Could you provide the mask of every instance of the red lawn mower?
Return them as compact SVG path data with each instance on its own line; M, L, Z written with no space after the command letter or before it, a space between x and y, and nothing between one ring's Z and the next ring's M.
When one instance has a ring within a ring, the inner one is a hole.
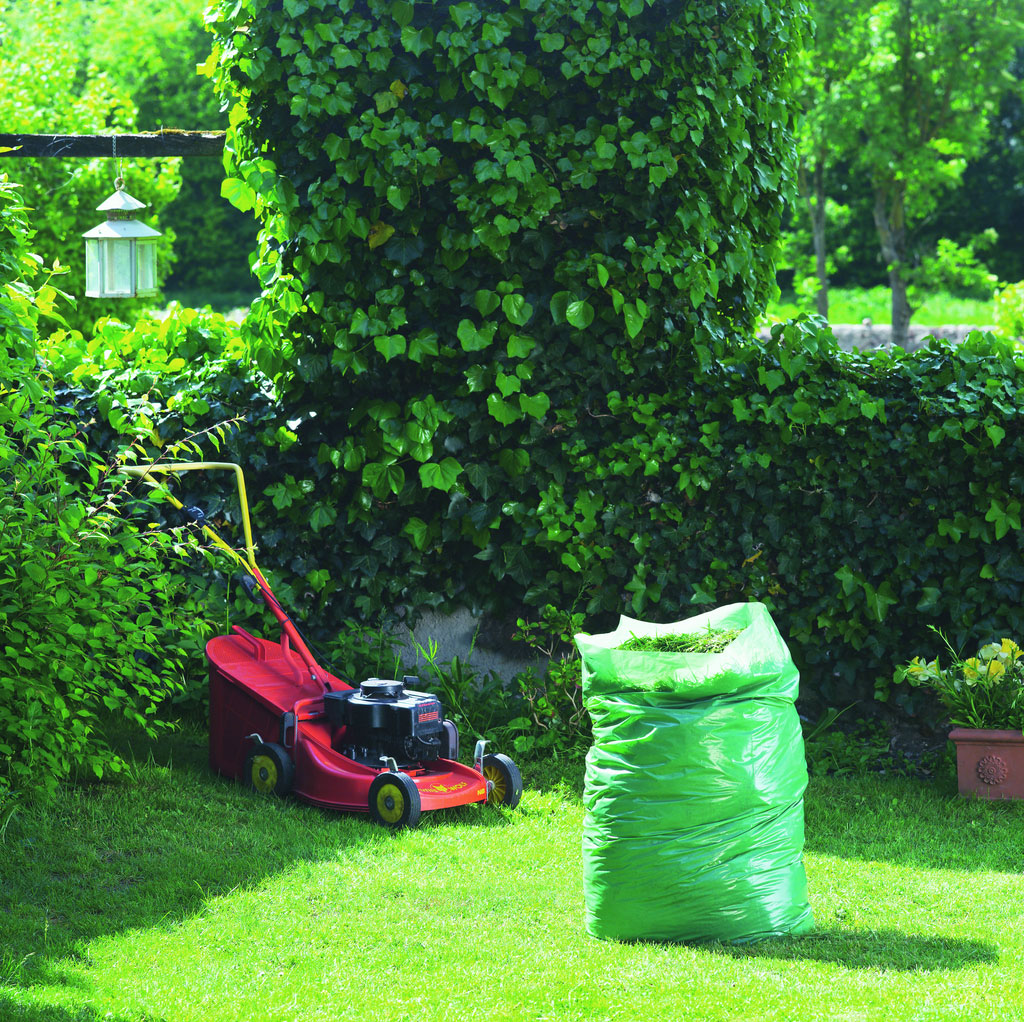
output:
M482 802L515 807L522 796L522 780L516 764L505 754L485 754L485 741L476 742L473 767L458 762L459 738L455 724L445 718L442 705L434 695L414 689L419 679L406 675L401 681L371 678L354 687L320 666L255 563L244 479L240 466L230 463L186 462L163 465L123 467L121 471L158 487L155 474L224 469L235 472L242 514L247 560L213 531L198 508L187 508L165 489L161 492L223 550L229 553L247 571L242 583L252 597L263 602L280 625L280 642L260 638L235 625L229 635L213 637L205 647L209 666L209 752L211 768L224 775L242 780L258 792L283 796L290 793L312 804L339 810L367 812L379 823L392 828L415 826L422 811Z

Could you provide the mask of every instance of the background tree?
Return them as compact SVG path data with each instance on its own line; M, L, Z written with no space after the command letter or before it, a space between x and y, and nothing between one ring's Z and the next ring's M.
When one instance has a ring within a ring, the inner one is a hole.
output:
M870 39L867 10L846 0L816 0L813 6L814 20L813 33L794 61L798 77L796 134L798 151L798 191L810 229L816 312L828 318L829 275L834 266L834 256L827 243L826 233L829 220L846 221L849 210L834 203L843 157L854 148L856 139L853 116L859 98L850 80L852 71L866 58ZM793 259L803 239L797 236L791 246ZM806 277L797 266L797 278Z
M1017 86L1009 72L1024 16L1022 0L981 0L966 7L955 0L892 0L857 8L827 0L816 0L812 10L820 28L802 61L805 77L801 151L816 210L823 210L815 181L827 182L830 169L862 176L870 188L870 214L892 295L893 342L904 344L913 308L909 292L914 269L928 253L921 250L924 240L937 241L931 219L944 195L959 186L968 161L983 152L1002 97ZM974 234L996 224L978 223Z
M169 128L188 130L224 130L229 121L209 77L198 72L197 66L206 64L213 42L203 24L206 0L164 0L158 5L120 0L90 0L89 58L128 94L137 108L136 126L141 132ZM249 269L249 256L256 248L257 224L251 214L242 213L221 197L221 186L225 173L222 161L208 157L181 161L181 189L165 211L164 223L174 227L176 260L164 286L169 295L183 294L203 304L213 299L247 304L258 290Z

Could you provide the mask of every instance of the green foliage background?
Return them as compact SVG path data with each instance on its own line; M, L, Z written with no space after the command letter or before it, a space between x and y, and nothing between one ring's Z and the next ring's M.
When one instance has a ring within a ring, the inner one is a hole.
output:
M196 71L208 59L213 42L203 23L204 0L162 0L161 4L127 5L121 0L89 0L89 57L130 94L137 108L136 128L142 132L168 128L187 130L224 130L229 120L208 77ZM165 286L171 295L186 290L217 297L227 294L255 296L257 289L249 271L248 257L256 246L257 226L252 216L239 212L221 198L222 161L213 157L181 160L181 189L163 214L163 222L174 227L176 260Z
M247 337L259 366L276 384L298 438L265 479L283 527L268 542L287 541L295 573L326 566L335 612L367 615L455 602L493 609L529 603L585 604L593 613L621 603L598 578L639 585L631 537L570 552L566 541L578 531L593 532L607 507L597 472L576 473L581 453L623 423L610 401L671 403L716 350L752 332L773 285L772 261L788 171L787 48L797 45L801 9L780 2L719 4L530 2L498 9L466 3L225 3L214 8L222 89L238 96L232 140L237 172L227 191L240 206L253 206L265 222L256 270L265 290L247 322Z
M81 0L62 0L55 10L46 5L0 0L0 118L7 133L103 134L130 131L136 127L136 109L128 89L107 74L99 71L89 56L89 29L92 5ZM11 158L4 165L21 187L36 233L36 250L45 254L48 265L56 259L67 271L61 282L62 290L72 295L84 295L85 286L83 233L105 219L95 208L115 191L116 165L112 159ZM178 157L158 160L135 160L121 165L127 191L150 207L141 218L164 233L157 245L160 280L165 279L172 258L174 234L155 219L177 193L180 183ZM115 314L132 320L149 303L150 299L106 300L80 298L77 308L66 306L64 314L68 324L87 333L98 316Z

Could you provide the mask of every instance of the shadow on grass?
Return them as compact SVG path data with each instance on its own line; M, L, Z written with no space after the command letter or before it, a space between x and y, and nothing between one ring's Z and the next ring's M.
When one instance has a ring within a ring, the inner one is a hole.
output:
M294 869L324 864L325 868L388 856L400 859L412 833L390 831L371 822L368 815L329 811L294 800L263 797L209 771L205 730L194 727L153 740L137 735L120 737L113 743L132 765L126 778L69 788L46 806L22 806L7 825L0 848L0 1021L21 1016L4 1014L3 987L25 988L53 980L55 964L64 959L83 961L91 941L127 931L180 923L204 911L213 900L259 886ZM515 822L508 812L479 804L422 814L421 829L502 828ZM64 1018L57 1009L41 1008L33 1018Z
M115 1015L105 1011L101 1015L97 1010L84 1006L68 1010L56 1006L18 1003L0 990L0 1018L7 1022L165 1022L162 1016L154 1016L135 1012Z
M971 939L911 935L895 930L856 931L835 929L818 931L803 937L772 940L744 946L715 945L715 952L738 959L760 959L825 962L856 970L911 972L963 969L982 963L995 963L999 957L996 945Z
M206 736L196 730L146 746L144 738L131 738L135 760L128 777L69 789L45 806L22 806L9 822L0 847L0 986L20 987L44 980L51 964L62 958L80 958L89 942L103 936L186 920L214 899L258 885L299 865L385 853L398 836L381 830L365 816L329 812L292 800L267 799L211 773L206 761ZM0 1018L19 1017L5 1014L0 1000Z

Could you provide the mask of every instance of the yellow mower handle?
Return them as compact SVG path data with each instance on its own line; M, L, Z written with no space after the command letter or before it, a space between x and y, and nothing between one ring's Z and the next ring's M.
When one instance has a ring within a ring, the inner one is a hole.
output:
M159 481L153 477L154 473L176 474L191 471L224 470L234 471L242 514L243 528L248 559L246 566L262 585L264 580L255 562L254 551L246 490L242 468L238 464L217 462L172 462L165 464L155 464L147 466L122 466L117 470L123 474L137 477L149 486L160 486ZM229 553L240 562L245 563L235 550L231 547L209 526L203 525L202 530L216 545ZM183 509L184 505L167 491L166 496L176 508Z

